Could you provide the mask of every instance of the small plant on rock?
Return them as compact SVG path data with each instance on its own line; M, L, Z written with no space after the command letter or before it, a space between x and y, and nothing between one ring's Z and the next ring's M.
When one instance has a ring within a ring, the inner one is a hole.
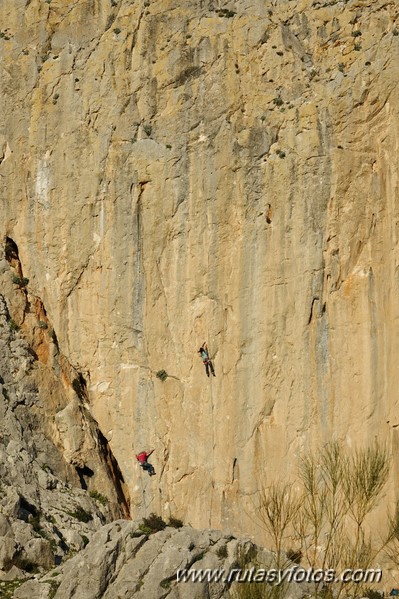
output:
M233 11L228 9L224 9L224 8L222 9L216 9L215 13L216 12L220 17L230 18L234 17L236 13Z
M94 499L100 503L105 506L108 502L108 498L97 491L95 490L91 491L90 491L89 495Z
M147 136L150 136L152 132L152 126L149 124L144 124L143 127L143 129Z
M29 279L25 277L12 276L12 282L17 285L21 287L25 287L29 282Z
M74 512L67 512L70 516L81 522L87 523L93 519L92 515L81 507L80 505Z
M175 518L172 515L169 519L168 525L175 528L180 528L184 525L183 524L182 520Z
M50 589L49 596L48 594L49 599L53 599L61 583L56 582L54 581L50 581L51 591Z
M148 518L143 518L143 524L139 528L145 532L144 528L150 531L150 533L157 532L166 528L166 524L161 517L153 513L152 512Z
M157 378L159 378L163 383L168 377L168 375L166 371L164 370L159 370L156 374Z
M171 580L169 579L165 579L160 582L160 586L164 589L169 589L171 585Z
M12 319L10 319L9 322L9 326L11 331L19 331L20 329L19 325Z
M147 535L149 535L153 533L152 529L147 526L143 525L145 524L140 524L139 526L139 530L143 533ZM134 533L133 536L141 536L136 533Z
M224 559L228 557L227 545L222 545L217 549L216 554L220 559Z

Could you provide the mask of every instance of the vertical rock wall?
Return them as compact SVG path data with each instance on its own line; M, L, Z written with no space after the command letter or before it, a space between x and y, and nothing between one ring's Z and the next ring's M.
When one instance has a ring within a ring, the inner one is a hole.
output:
M225 6L211 0L197 2L105 0L82 1L3 0L1 7L1 42L0 233L16 240L30 291L40 297L54 326L61 350L78 370L87 373L92 413L109 442L131 492L133 514L171 513L196 526L215 526L236 532L257 530L252 518L258 487L293 471L297 455L334 436L351 446L377 438L396 448L399 376L396 368L399 276L397 151L398 141L399 22L397 4L380 0L235 1ZM155 447L156 478L143 477L135 464L134 451ZM197 349L207 339L218 376L207 380ZM163 368L170 376L164 383L155 376Z

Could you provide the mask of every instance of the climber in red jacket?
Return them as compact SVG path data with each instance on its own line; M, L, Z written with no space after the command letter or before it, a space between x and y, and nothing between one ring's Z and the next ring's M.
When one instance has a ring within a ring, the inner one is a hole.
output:
M143 469L144 470L148 472L150 476L155 475L155 471L153 465L148 462L148 459L150 455L154 452L154 449L153 449L148 453L144 451L139 453L140 454L136 454L136 458Z

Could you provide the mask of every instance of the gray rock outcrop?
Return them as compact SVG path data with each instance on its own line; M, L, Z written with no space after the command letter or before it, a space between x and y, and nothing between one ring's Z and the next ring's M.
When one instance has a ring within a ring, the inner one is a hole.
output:
M217 599L233 597L233 577L228 581L229 574L233 569L249 567L250 560L255 560L259 567L271 566L273 555L258 548L249 541L237 540L218 531L205 530L201 531L185 526L177 529L169 527L149 535L144 533L139 522L116 521L97 532L84 550L48 575L25 583L15 592L15 599L47 599L51 596L55 599L120 599L124 598L145 599ZM183 571L198 571L203 568L221 572L220 580L208 580L198 581L182 580ZM302 588L294 584L290 591L289 597L295 598Z
M62 438L57 435L57 414L48 399L48 389L42 387L44 381L51 382L50 371L38 359L35 353L10 316L4 296L0 294L0 582L32 575L36 572L48 570L72 553L82 549L97 530L117 513L122 514L124 510L109 506L113 501L116 506L118 499L111 483L109 499L98 492L89 493L76 464L66 459ZM96 480L107 479L108 474L98 450L98 460L94 461L93 453L89 454L96 471ZM86 424L86 435L95 430L93 421L86 417L83 407L79 404L79 418L75 418L75 425ZM65 411L68 407L66 394L59 385L55 390L59 404L66 403ZM77 398L70 400L78 403Z

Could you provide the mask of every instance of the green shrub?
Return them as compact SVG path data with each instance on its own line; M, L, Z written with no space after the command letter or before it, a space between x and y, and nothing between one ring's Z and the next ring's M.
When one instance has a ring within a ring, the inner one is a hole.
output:
M164 589L169 589L171 585L171 580L169 579L165 579L160 582L160 586Z
M144 124L143 127L144 132L148 135L146 136L150 136L152 132L152 128L151 124Z
M108 502L108 498L97 491L95 490L89 492L90 497L94 499L100 503L105 506Z
M93 519L93 516L88 512L81 507L79 506L76 511L72 512L67 512L70 516L81 522L87 523Z
M277 106L278 106L278 107L283 105L284 103L281 97L282 96L277 96L277 97L273 99L273 103Z
M164 370L158 370L156 374L157 378L159 378L163 383L168 377L168 375L166 371Z
M228 9L216 9L215 11L220 17L231 18L235 16L236 14L237 13L233 11Z
M222 545L217 549L216 554L219 558L224 559L228 557L227 545Z
M10 319L9 322L9 326L11 331L19 331L20 329L19 325L12 319Z
M12 599L14 596L14 591L26 581L26 579L17 579L10 581L0 581L0 597L6 599Z
M50 581L51 591L50 589L49 596L48 594L49 599L53 599L61 583L60 582Z
M154 532L150 527L143 525L145 524L140 524L139 526L139 530L145 534L148 535L152 534ZM133 536L141 536L136 534L138 533L134 533Z
M17 285L21 287L25 287L29 282L29 279L25 277L21 277L23 278L14 275L12 278L12 282Z
M114 30L113 30L116 35L119 35L117 34L121 33L121 29L119 28L114 28Z
M183 526L183 522L180 519L174 518L172 515L169 519L168 525L175 528L180 528Z
M351 35L354 37L358 37L362 35L362 32L358 30L354 31L353 31Z
M161 517L153 513L152 512L148 518L143 518L143 525L140 525L140 530L149 529L150 533L160 531L166 528L166 524Z
M356 51L360 51L362 48L361 44L358 43L354 45L354 50Z

